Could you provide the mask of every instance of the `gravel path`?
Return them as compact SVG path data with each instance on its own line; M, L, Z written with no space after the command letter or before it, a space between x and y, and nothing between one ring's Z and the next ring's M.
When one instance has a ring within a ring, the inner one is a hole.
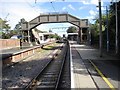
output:
M50 49L48 50L46 49L45 51L45 49L40 52L39 52L33 56L30 57L24 60L18 64L16 64L16 65L9 68L4 69L2 73L3 78L1 79L3 79L2 83L2 87L3 89L12 88L21 88L25 87L38 72L39 71L43 68L46 63L47 62L51 59L47 57L50 55L48 54L52 53L56 48L57 49L56 47L60 45L61 44L57 44L57 46L55 46L54 45L55 49Z

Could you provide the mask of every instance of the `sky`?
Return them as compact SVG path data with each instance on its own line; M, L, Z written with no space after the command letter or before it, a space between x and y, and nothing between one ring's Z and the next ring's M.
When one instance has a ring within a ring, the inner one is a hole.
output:
M40 15L42 13L59 12L66 12L72 15L81 19L89 19L89 22L92 23L93 23L95 18L98 14L98 8L95 6L98 6L98 0L0 0L0 18L7 20L11 27L11 29L14 29L15 25L19 22L21 18L23 18L27 21L29 21ZM52 29L52 31L60 35L66 33L67 28L63 29L54 29L52 28L62 27L66 27L73 26L72 24L66 23L55 23L51 24L42 24L37 27L39 29L43 31L50 31L48 30ZM111 0L101 0L101 2L102 6L109 6ZM102 7L102 14L103 13L105 13L105 8Z

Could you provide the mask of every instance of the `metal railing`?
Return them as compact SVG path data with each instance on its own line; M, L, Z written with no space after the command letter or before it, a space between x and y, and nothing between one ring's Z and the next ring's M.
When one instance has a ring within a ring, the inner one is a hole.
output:
M46 15L59 14L68 14L68 12L47 12L45 13L40 13L40 15Z

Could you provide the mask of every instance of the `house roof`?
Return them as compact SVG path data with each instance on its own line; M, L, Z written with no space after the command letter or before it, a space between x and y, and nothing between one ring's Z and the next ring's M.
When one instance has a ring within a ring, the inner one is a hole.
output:
M47 35L56 34L54 33L50 33L52 32L48 33L39 33L40 37L42 35Z
M66 33L69 35L78 35L78 33Z

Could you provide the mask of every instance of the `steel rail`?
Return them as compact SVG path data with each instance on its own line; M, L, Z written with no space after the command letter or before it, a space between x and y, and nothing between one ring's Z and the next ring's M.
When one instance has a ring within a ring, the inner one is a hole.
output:
M62 73L64 66L67 54L67 52L68 48L66 44L65 48L65 52L64 53L66 54L64 54L62 63L58 77L56 84L55 89L56 90L58 89L59 83L60 82Z
M46 63L46 64L40 72L32 79L28 85L23 89L28 90L29 90L33 88L35 88L33 87L37 85L36 84L38 80L38 79L42 74L44 71L44 69L45 71L48 66L49 64L50 66L50 62L51 64L57 54L55 53L57 53L59 49L57 49L54 53L50 61ZM64 46L62 44L60 49Z

